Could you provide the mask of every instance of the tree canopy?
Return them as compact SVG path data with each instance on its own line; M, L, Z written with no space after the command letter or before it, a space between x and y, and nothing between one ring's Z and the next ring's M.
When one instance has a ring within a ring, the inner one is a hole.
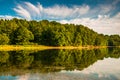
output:
M83 25L65 24L61 24L57 22L53 21L44 20L40 21L29 21L21 19L17 19L15 18L11 20L0 20L0 45L6 44L13 45L19 45L19 44L23 45L34 44L46 45L51 46L85 46L89 45L98 46L120 46L120 36L119 34L113 35L109 35L99 34L91 29Z

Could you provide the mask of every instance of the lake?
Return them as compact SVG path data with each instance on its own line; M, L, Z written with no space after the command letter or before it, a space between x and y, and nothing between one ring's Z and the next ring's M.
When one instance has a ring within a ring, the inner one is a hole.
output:
M120 80L120 48L102 48L104 49L99 49L87 50L83 49L83 50L60 50L46 50L40 51L34 50L30 51L26 50L16 51L0 51L0 80Z

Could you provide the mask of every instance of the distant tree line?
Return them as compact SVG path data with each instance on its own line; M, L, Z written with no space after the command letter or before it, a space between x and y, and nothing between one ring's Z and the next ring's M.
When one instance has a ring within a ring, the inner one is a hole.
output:
M17 19L15 18L11 20L5 20L1 19L0 22L0 45L8 44L9 45L24 45L37 44L41 45L56 46L85 46L89 45L98 46L120 46L120 36L119 34L113 35L107 35L99 34L91 29L82 25L66 24L61 24L57 22L53 21L44 20L40 21L34 21L36 20L29 21L21 19Z

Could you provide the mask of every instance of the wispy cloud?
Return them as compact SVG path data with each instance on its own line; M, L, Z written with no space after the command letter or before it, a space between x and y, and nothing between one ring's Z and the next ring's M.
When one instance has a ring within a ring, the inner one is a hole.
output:
M29 19L31 19L31 15L30 14L27 10L28 9L26 9L20 5L18 5L17 8L14 8L14 12L15 10L18 14L19 15L24 18Z
M40 8L41 6L38 2L38 5L36 6L28 2L24 2L24 3L26 7L24 7L29 13L31 16L32 17L36 17L40 16L41 9Z
M43 7L39 2L35 5L29 2L23 2L22 4L18 4L13 10L20 16L27 19L37 19L35 18L40 19L38 18L45 19L43 18L50 19L61 19L80 18L84 16L90 17L91 16L93 17L97 15L95 14L99 14L98 13L102 15L108 14L109 12L115 9L115 4L117 4L118 1L116 0L116 3L114 3L105 5L107 4L102 4L95 6L97 7L92 8L88 5L85 4L77 6L78 5L74 5L70 7L63 5L54 5L49 7L49 6L47 7Z
M25 2L22 4L18 4L16 8L13 9L18 15L24 18L29 19L38 17L41 18L39 17L45 18L45 17L53 19L56 18L61 18L61 19L65 18L72 17L72 18L81 16L86 14L86 12L87 14L90 8L88 5L75 6L69 7L65 6L55 5L51 7L43 7L39 2L37 5L33 5L33 4L29 2Z
M70 8L66 6L62 6L56 5L55 6L46 8L44 9L44 13L47 13L48 16L52 16L51 15L56 17L60 17L64 18L69 17L74 17L72 18L77 17L78 17L78 16L86 14L89 10L90 9L88 5L76 6L74 6Z

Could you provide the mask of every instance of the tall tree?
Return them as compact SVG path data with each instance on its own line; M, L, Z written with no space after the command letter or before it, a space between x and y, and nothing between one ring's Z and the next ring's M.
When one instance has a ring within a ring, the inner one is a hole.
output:
M27 28L23 27L20 27L17 29L16 30L14 33L14 38L15 44L29 44L31 39L32 41L34 38L34 36L31 31L30 32Z

